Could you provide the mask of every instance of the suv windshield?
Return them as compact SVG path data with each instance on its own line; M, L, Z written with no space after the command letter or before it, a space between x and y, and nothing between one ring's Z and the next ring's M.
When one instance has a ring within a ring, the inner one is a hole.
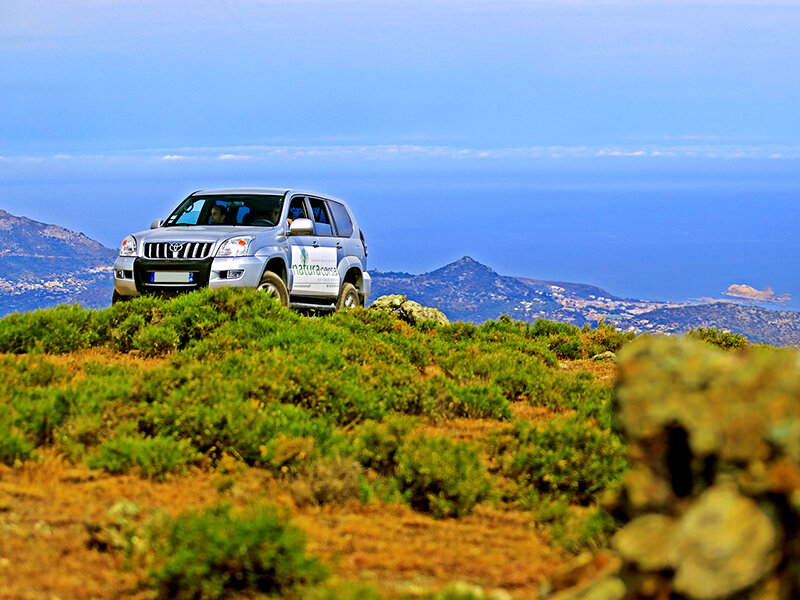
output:
M183 201L164 222L162 226L192 226L196 225L249 226L272 227L277 223L280 217L283 201L283 196L275 195L261 195L231 194L229 195L193 195Z

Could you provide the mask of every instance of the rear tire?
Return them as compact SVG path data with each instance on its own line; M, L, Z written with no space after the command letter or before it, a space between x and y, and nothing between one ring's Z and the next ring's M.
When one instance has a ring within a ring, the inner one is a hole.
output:
M277 300L283 306L288 306L289 302L289 295L285 284L281 278L276 274L270 271L266 271L262 277L257 289L266 293Z
M341 288L336 304L336 310L346 310L359 307L361 304L357 289L351 283L344 283Z

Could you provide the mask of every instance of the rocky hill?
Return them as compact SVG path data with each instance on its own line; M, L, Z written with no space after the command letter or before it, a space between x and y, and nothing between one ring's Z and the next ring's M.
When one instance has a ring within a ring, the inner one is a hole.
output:
M462 320L480 322L497 318L501 314L515 315L521 312L542 313L555 311L560 307L553 299L534 286L527 284L520 279L498 275L494 270L468 257L464 257L458 261L426 274L416 275L402 273L371 271L373 286L371 296L375 298L386 294L399 293L423 304L439 308L452 320Z
M56 225L46 224L0 210L0 316L15 311L24 311L53 306L64 303L78 303L84 306L94 308L108 305L113 285L111 266L117 251L107 248L83 235Z
M700 304L685 302L658 302L618 297L600 288L584 284L548 281L504 276L468 256L434 271L419 275L404 273L373 271L373 298L386 294L403 294L412 300L439 308L452 320L464 320L479 323L506 314L516 319L532 322L539 318L562 321L580 326L603 319L621 329L645 332L675 334L702 327L717 327L747 336L751 342L781 345L800 345L800 312L774 311L750 305L726 302Z

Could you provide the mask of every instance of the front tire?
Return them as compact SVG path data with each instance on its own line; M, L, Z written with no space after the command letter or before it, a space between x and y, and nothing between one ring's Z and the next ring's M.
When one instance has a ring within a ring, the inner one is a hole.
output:
M339 296L336 303L336 310L346 310L359 307L361 304L357 289L350 283L343 283Z
M119 294L115 289L112 294L111 304L113 305L118 303L121 302L126 302L130 300L131 298L130 296L126 296Z
M271 271L266 271L262 277L257 289L266 293L277 300L284 307L288 306L289 302L289 295L285 284L281 278Z

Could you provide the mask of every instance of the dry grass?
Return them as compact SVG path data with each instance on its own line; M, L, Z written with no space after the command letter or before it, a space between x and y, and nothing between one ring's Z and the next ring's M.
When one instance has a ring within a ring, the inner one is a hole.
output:
M454 580L462 580L488 588L503 588L518 598L535 598L543 579L563 562L563 557L548 546L527 513L504 512L485 507L470 516L458 519L436 520L419 514L406 507L398 505L353 505L337 510L326 508L297 515L295 522L309 533L310 549L333 562L337 574L345 578L372 581L388 594L406 590L412 585L420 585L427 589L439 589Z
M572 361L566 361L562 363L567 371L586 371L591 373L600 381L613 384L616 377L617 369L616 364L612 362L594 361L590 359L583 359Z

